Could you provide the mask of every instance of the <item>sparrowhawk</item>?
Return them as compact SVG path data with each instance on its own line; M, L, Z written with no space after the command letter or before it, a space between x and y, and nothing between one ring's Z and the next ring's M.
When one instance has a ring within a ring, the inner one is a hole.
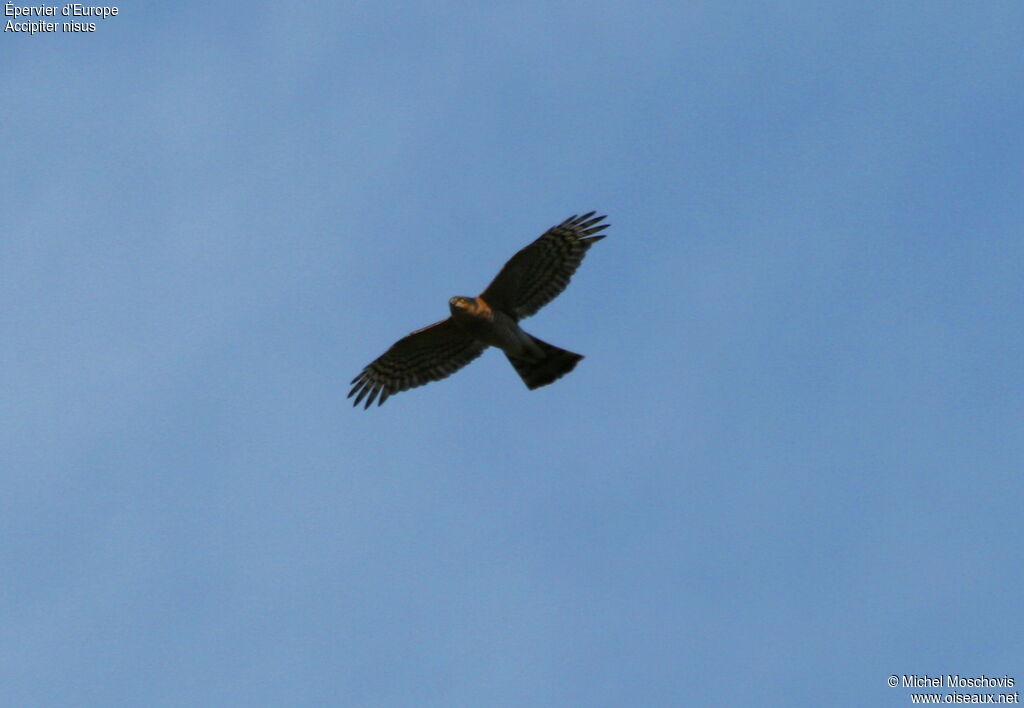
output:
M520 320L533 314L564 290L590 247L606 235L596 235L609 225L600 223L605 217L590 212L581 216L574 216L553 227L510 259L487 288L477 297L452 297L449 301L451 316L401 339L353 379L349 397L355 395L356 407L365 397L367 409L376 399L379 405L393 394L447 377L477 357L490 345L503 351L528 388L532 390L551 383L571 371L583 356L551 345L526 333L518 324Z

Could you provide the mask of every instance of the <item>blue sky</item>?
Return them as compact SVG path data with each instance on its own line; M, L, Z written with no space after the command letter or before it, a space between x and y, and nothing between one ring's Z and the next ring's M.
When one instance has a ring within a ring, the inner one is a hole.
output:
M1023 523L1024 316L1024 7L1017 3L528 3L496 8L474 3L249 3L243 11L185 2L131 4L90 33L0 37L3 232L0 236L0 701L7 705L677 706L682 705L909 705L911 690L886 686L890 674L1011 675L1024 682ZM530 393L494 350L449 380L396 396L368 413L348 406L348 380L399 337L446 315L449 295L478 293L510 255L562 218L594 208L613 223L563 295L525 324L529 332L588 357L563 381Z

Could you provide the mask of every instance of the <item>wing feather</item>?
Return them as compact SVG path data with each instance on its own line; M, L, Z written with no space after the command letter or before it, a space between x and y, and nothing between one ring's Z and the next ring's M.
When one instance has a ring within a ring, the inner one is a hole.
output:
M504 311L518 320L532 315L564 290L590 247L606 235L595 235L610 225L600 223L606 216L594 216L595 211L579 216L575 215L550 229L537 239L514 255L480 296L494 309Z
M387 398L396 393L447 377L479 356L487 346L474 338L450 318L446 319L414 332L399 340L382 355L363 369L352 381L353 387L347 397L356 396L353 406L357 406L366 397L365 409L375 401L381 406Z

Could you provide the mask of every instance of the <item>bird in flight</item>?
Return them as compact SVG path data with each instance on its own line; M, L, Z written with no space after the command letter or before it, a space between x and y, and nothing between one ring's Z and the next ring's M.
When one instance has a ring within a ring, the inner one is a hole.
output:
M572 370L583 356L551 345L526 333L518 324L520 320L535 313L564 290L590 247L606 234L596 235L609 225L600 223L606 217L590 212L580 216L573 216L550 229L511 258L487 288L477 297L452 297L449 301L450 316L401 339L354 377L349 397L355 396L354 407L366 398L365 409L376 400L379 406L393 394L447 377L479 356L489 345L500 348L530 390L553 382Z

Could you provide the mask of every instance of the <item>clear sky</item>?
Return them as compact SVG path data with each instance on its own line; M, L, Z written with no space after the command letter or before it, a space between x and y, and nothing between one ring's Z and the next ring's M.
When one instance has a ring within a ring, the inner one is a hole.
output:
M14 706L457 706L910 705L910 689L887 687L890 674L1011 676L1024 683L1024 482L1024 5L1018 2L590 3L129 3L91 32L0 36L0 383L0 704ZM571 375L530 393L496 350L448 380L397 395L367 413L346 401L349 379L399 337L446 315L449 296L477 294L511 254L567 215L596 209L613 224L562 296L524 324L534 335L587 356Z

